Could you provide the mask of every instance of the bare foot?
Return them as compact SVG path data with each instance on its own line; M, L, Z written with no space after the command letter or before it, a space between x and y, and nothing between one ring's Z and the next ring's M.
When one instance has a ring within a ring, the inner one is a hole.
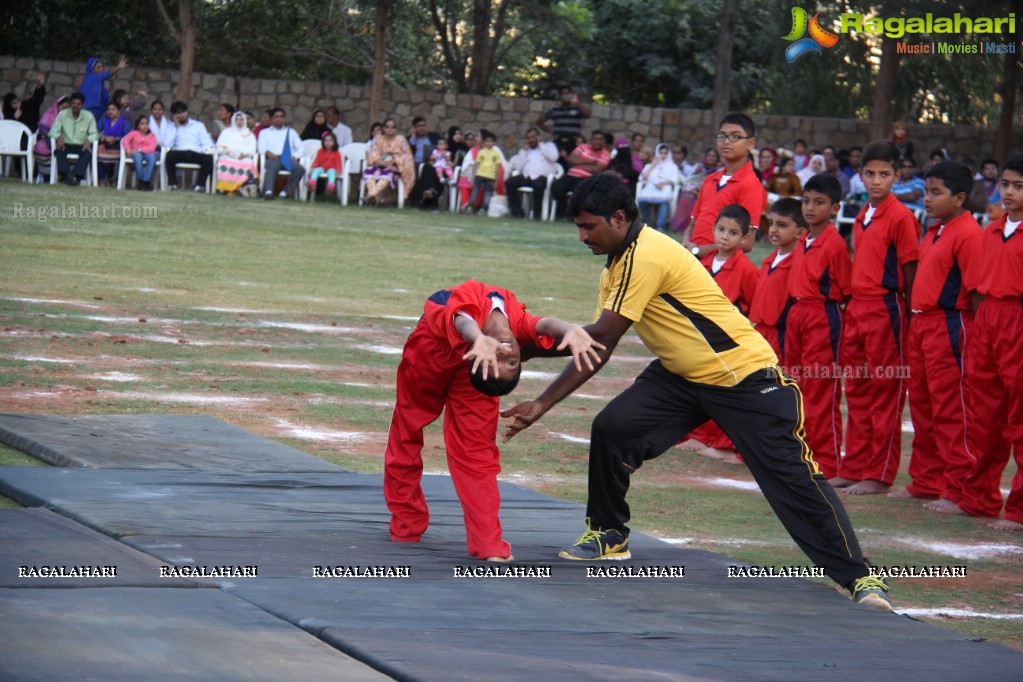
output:
M1009 520L1003 519L988 524L988 527L996 530L1015 532L1023 532L1023 523L1021 523Z
M859 482L855 480L837 476L828 480L829 484L834 488L845 488L853 485Z
M891 488L891 484L887 484L876 480L868 479L843 489L844 493L852 495L860 495L883 494L888 492Z
M690 438L683 442L677 446L679 449L698 452L707 448L707 445L698 440Z
M898 498L902 499L909 498L913 498L931 500L937 500L938 496L928 495L915 495L906 487L891 491L886 496L890 498Z
M736 452L732 450L708 447L700 451L700 455L710 458L725 461L738 461L736 458Z
M946 499L942 498L924 504L923 507L928 510L939 513L949 515L962 515L967 513L960 508L958 504Z
M514 556L510 555L507 557L493 556L485 558L485 561L496 562L500 562L504 563L514 561Z

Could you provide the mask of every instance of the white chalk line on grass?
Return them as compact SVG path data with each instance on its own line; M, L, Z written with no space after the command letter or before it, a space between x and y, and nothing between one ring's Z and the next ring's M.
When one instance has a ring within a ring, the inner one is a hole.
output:
M1005 556L1023 556L1023 547L1011 544L966 544L907 537L891 537L892 541L918 549L922 549L933 553L946 555L961 559L973 560L986 559Z
M574 443L585 444L589 444L591 439L572 435L555 432L548 432L551 436Z
M199 306L192 309L197 310L223 313L240 314L271 314L277 311L258 309L236 308L208 306Z
M58 299L42 299L22 297L7 297L5 300L28 303L54 304L61 305L66 305L74 307L80 307L94 309L99 309L103 306L83 302Z
M38 356L12 356L13 359L28 362L36 362L60 364L75 364L75 360L66 359L50 358Z
M286 420L276 419L277 426L291 436L302 439L318 441L332 441L355 442L367 439L367 434L362 432L341 431L332 429L308 427L294 424Z
M130 383L142 381L142 377L133 374L115 371L106 372L106 373L91 375L88 378L105 381Z
M256 397L240 397L178 393L163 393L121 392L101 390L97 392L107 397L117 399L142 400L158 402L200 404L235 405L246 405L267 402L268 398Z
M898 608L892 609L895 613L912 617L940 617L956 619L969 618L978 618L998 620L1023 620L1023 614L1002 614L979 612L968 609L948 608L939 608L930 609L920 608Z
M377 333L378 330L364 328L346 327L331 325L303 323L284 322L261 320L256 323L261 327L278 328L294 330L315 333L334 333L357 334L370 334Z
M360 344L358 345L354 345L353 348L366 351L387 355L401 355L403 352L403 348L393 346L377 345L368 345Z

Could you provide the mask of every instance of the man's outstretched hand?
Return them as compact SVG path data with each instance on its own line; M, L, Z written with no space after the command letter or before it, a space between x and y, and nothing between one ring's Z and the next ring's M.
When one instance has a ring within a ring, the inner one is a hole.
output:
M534 400L521 403L500 413L502 418L511 418L512 422L508 424L506 429L502 435L502 442L506 443L519 432L529 427L547 411L539 401Z

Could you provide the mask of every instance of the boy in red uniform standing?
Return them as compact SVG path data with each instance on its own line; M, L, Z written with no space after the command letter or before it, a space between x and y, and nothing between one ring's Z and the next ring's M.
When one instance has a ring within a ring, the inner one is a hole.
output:
M716 138L717 149L726 167L707 176L702 185L692 212L692 220L685 233L683 240L685 247L701 259L716 249L714 227L722 208L731 204L741 204L748 212L754 229L759 225L761 215L766 205L766 192L755 172L749 156L756 143L755 123L746 115L741 113L728 113L721 121ZM747 253L752 250L756 232L752 230L742 239L741 250Z
M842 307L850 296L852 263L847 244L833 224L842 195L839 181L829 173L811 176L804 189L803 215L810 227L805 240L796 247L789 282L789 293L794 301L787 323L786 343L783 364L798 382L805 399L806 419L805 423L806 439L823 474L830 479L838 475L842 438L841 407L842 385L839 363L839 344L842 336L843 318Z
M910 371L909 400L914 430L912 450L908 471L912 481L906 488L889 493L890 497L942 500L953 505L961 501L961 484L971 470L976 458L966 441L967 401L963 379L964 347L970 335L973 315L971 294L976 292L984 265L982 261L983 233L973 216L962 208L973 187L972 173L965 165L950 160L935 165L926 173L924 201L928 216L936 221L928 229L920 245L920 261L912 293L908 351Z
M702 259L702 263L726 297L744 315L748 315L756 290L759 274L756 267L741 250L741 245L747 234L751 232L750 215L742 205L733 204L724 207L717 218L714 229L716 251L710 253ZM681 447L688 450L698 450L701 455L736 463L736 450L734 444L713 421L709 421L690 433Z
M993 529L1023 532L1023 356L1016 350L1023 335L1023 230L1018 229L1023 217L1023 154L1013 154L1003 165L1000 182L1001 199L1007 213L987 227L983 236L982 274L977 291L985 297L979 306L965 350L967 387L975 411L967 425L967 439L974 447L977 460L971 473L964 483L960 503L935 508L939 501L927 507L945 513L960 513L997 518L1002 510L1000 481L1011 452L1015 459L1018 470L1012 481L1010 493L1004 507L1004 517L989 524Z
M397 373L396 400L385 453L384 494L391 513L390 536L394 542L418 542L430 522L427 504L421 487L423 430L444 411L444 437L450 474L463 509L469 555L480 559L505 561L513 559L509 544L503 539L499 515L500 498L497 483L501 457L496 441L500 396L511 392L519 380L521 358L550 353L555 341L560 338L559 352L567 349L580 366L594 362L601 347L582 328L554 318L530 315L511 291L471 280L434 294L425 302L424 313L405 345Z
M869 199L857 216L854 225L854 252L851 283L852 297L846 309L840 352L843 373L846 378L847 426L846 433L846 453L831 484L849 494L880 494L889 491L899 468L901 456L901 423L906 394L906 369L905 354L907 327L906 299L910 299L918 258L919 225L911 212L891 193L899 163L899 149L890 141L882 140L869 143L864 151L861 174Z
M783 358L788 314L793 303L788 291L793 252L802 241L807 225L802 213L802 202L798 199L788 197L776 200L766 217L769 224L768 239L777 248L763 260L756 290L748 317L757 330L769 343L779 359Z

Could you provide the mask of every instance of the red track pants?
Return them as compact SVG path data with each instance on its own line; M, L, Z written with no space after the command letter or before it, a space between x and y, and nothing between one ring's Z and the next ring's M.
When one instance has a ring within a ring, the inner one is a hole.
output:
M1023 524L1023 357L1018 346L1023 335L1023 299L988 299L980 305L966 350L966 376L968 392L975 410L973 422L967 424L967 435L978 457L973 471L964 483L960 508L973 515L997 517L1003 508L999 482L1012 452L1018 468L1004 509L1004 519Z
M840 464L838 476L855 481L876 480L892 484L898 472L901 456L901 425L906 396L908 371L904 358L907 337L905 307L901 296L890 294L882 297L853 297L846 309L840 352L845 385L847 410L846 453Z
M466 363L444 339L436 338L421 321L407 341L397 373L397 395L385 454L384 495L392 515L390 526L391 539L400 542L417 542L429 525L429 512L421 486L423 430L444 412L443 431L449 469L455 489L462 506L469 554L481 559L493 556L509 557L511 548L503 539L499 516L500 498L496 477L500 470L500 454L496 441L499 412L499 398L486 396L471 387Z
M943 498L959 503L962 483L970 473L977 458L966 441L966 426L969 414L963 370L965 344L972 327L972 314L955 311L938 310L915 314L910 321L908 355L910 371L909 401L914 429L912 452L908 469L912 481L907 488L916 498Z
M842 435L842 422L841 407L842 385L838 353L842 330L842 311L835 301L800 300L790 309L786 326L784 367L797 382L804 398L806 440L823 475L829 479L837 475L840 467Z

